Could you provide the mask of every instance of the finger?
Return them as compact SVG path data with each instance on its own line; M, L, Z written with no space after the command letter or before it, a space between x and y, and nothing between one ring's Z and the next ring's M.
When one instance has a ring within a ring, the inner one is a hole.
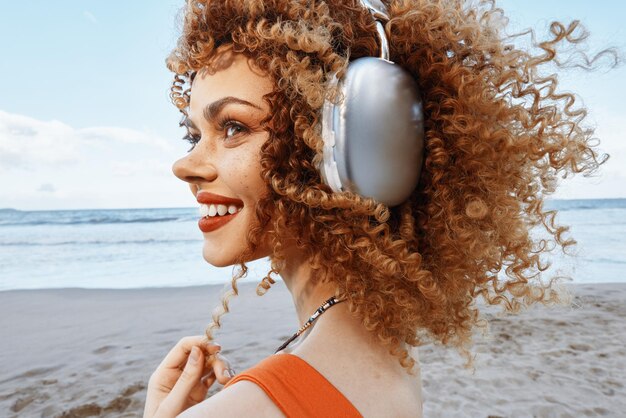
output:
M215 377L212 371L210 375L206 375L201 377L194 387L192 388L188 397L188 403L185 409L197 404L205 400L209 389L215 381Z
M213 369L217 380L220 384L224 385L235 376L235 372L229 360L220 353L216 353L216 359L213 365ZM227 370L230 374L224 374Z
M192 391L200 382L203 370L203 365L204 355L201 349L194 346L191 350L186 364L178 380L167 397L162 402L157 412L161 416L175 416L181 413L187 407L190 402L194 404L199 402L203 399L197 398L192 400L190 396Z
M182 367L185 363L193 346L199 346L203 348L203 350L209 354L213 354L220 351L222 347L218 344L213 342L207 342L206 336L203 335L199 336L190 336L182 338L169 352L159 365L159 368L166 368L170 369Z
M216 380L213 370L210 371L210 372L201 377L200 381L194 387L190 393L190 397L194 405L201 402L205 400L207 395L208 391Z
M216 380L216 377L213 369L211 369L209 373L205 374L201 379L201 383L208 389L213 385Z
M214 372L212 368L209 372L205 373L200 379L200 380L192 389L188 397L186 406L184 408L185 410L205 400L209 389L213 385L216 380ZM205 367L204 372L208 371Z
M162 362L162 365L167 368L180 368L184 367L192 347L194 346L198 346L203 349L204 352L209 355L215 354L221 350L221 346L215 342L208 342L206 336L203 335L199 336L190 336L182 338L170 351L166 356Z

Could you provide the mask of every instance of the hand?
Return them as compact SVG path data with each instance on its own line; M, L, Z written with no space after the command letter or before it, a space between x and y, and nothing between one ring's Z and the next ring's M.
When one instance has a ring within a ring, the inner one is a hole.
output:
M208 342L206 336L190 336L181 339L169 352L150 377L147 392L143 418L167 418L174 417L190 407L205 400L208 390L216 380L224 386L234 375L229 361L218 352L222 349L219 344ZM231 370L231 377L226 376L222 373L226 370Z

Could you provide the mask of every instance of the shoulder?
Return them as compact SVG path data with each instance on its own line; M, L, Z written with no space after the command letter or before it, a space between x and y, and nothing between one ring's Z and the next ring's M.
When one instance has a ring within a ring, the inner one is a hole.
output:
M340 347L326 344L318 344L312 339L308 345L304 344L293 352L312 366L328 381L364 416L422 417L422 397L421 376L418 357L413 356L418 363L416 375L409 375L406 370L400 365L396 357L389 354L384 348L374 349L372 345L363 343L351 347L347 344Z
M178 416L181 418L203 418L216 416L223 417L233 417L252 416L262 418L284 418L285 416L263 389L254 382L246 380L240 380L227 387L204 401L188 409Z

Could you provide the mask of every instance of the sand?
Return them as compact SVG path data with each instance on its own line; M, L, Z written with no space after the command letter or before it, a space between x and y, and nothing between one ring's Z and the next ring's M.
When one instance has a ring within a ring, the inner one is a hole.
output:
M124 290L96 290L74 289L11 291L0 292L1 343L0 360L0 417L141 417L148 377L169 350L182 336L202 334L224 289L223 285L194 287ZM420 347L425 417L547 417L626 416L626 284L572 284L576 296L574 308L534 307L516 316L498 316L499 307L485 309L485 317L491 321L491 336L484 338L476 332L476 374L462 368L463 360L454 350L431 344ZM230 301L231 312L222 318L223 331L218 331L215 337L238 373L269 355L299 327L290 296L283 282L278 281L264 297L257 297L254 283L240 283L240 295ZM223 387L217 383L209 391L210 396Z

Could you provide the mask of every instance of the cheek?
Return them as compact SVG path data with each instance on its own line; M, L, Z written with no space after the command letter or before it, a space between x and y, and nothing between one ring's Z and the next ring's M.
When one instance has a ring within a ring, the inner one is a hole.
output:
M251 198L258 199L258 196L262 194L266 187L261 175L261 167L258 149L250 149L224 159L223 163L225 168L223 172L227 182L237 193L241 195L240 198Z

